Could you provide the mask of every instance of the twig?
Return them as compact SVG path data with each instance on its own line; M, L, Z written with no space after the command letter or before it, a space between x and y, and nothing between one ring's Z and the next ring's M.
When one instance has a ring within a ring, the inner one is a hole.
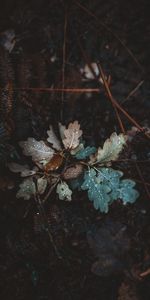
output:
M128 101L131 96L133 96L142 85L144 82L144 80L143 80L141 81L137 84L137 85L128 95L122 102L121 100L121 104L123 104L127 101Z
M150 268L147 269L147 270L141 273L140 274L141 277L146 277L144 276L150 275Z
M118 110L113 102L112 103L112 104L116 114L116 116L118 120L119 125L122 132L123 133L125 134L126 132L122 121L120 116L118 112ZM106 82L105 75L104 78L102 78L104 85L108 84L107 85L109 86L108 82ZM101 72L101 68L100 70L99 64L97 64L100 74Z
M150 139L150 135L145 132L144 131L144 130L130 115L126 110L122 108L122 107L112 95L110 90L108 82L105 79L105 75L102 68L101 64L100 63L98 64L102 80L103 80L104 86L105 89L108 97L108 99L111 103L113 105L125 115L127 119L139 129L146 137ZM84 51L79 39L77 41L83 56L90 69L92 73L95 78L95 80L97 80L97 76L96 76L95 72L92 67L87 56ZM98 82L99 84L99 81Z
M101 71L101 76L103 80L105 89L107 93L108 97L108 98L112 104L113 104L126 116L128 120L136 126L146 137L150 138L149 134L147 134L141 126L129 115L127 111L122 108L122 107L112 95L109 87L106 80L105 81L105 76L102 68L100 64L99 63L100 73Z
M98 88L49 88L33 87L21 87L17 88L18 87L14 88L13 87L13 91L18 91L23 90L35 92L58 92L63 93L61 92L72 93L87 93L91 92L95 93L99 93L100 89ZM0 87L0 90L6 90L6 87L5 89Z
M51 186L48 192L42 201L42 203L45 203L49 197L55 187L60 179L58 178L55 183Z

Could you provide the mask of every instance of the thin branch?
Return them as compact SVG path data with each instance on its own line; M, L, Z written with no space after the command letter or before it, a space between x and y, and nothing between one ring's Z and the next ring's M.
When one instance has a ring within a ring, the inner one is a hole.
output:
M124 127L123 123L119 114L118 110L113 102L112 101L112 105L116 114L117 119L121 130L123 134L124 133L125 135L126 131ZM105 75L102 79L105 86L107 84L109 86L108 82L106 83ZM98 63L97 65L99 69L100 74L101 72L101 70Z
M141 273L140 274L141 277L145 277L149 275L150 275L150 268L147 269L147 270Z
M95 93L99 93L100 89L98 88L50 88L34 87L29 87L31 88L25 87L20 87L22 88L18 87L20 88L13 88L13 91L18 91L23 90L35 92L58 92L63 93L61 92L72 93L90 93L88 92ZM0 88L1 91L6 90L6 88Z
M122 107L112 95L110 90L108 82L105 79L105 75L102 68L101 64L100 63L98 64L102 80L103 80L105 90L107 94L108 98L112 105L116 105L114 106L125 115L127 119L143 133L146 137L150 139L150 135L148 133L144 132L144 130L130 115L126 110L122 108ZM86 51L84 51L79 39L78 40L78 44L82 54L85 60L85 61L88 65L95 79L96 81L97 79L97 77L94 70L93 69L85 52Z
M57 184L60 179L59 177L53 185L52 184L49 190L44 198L42 202L45 203L48 199L53 190L56 186Z
M128 102L129 98L133 96L143 84L144 82L144 80L143 80L139 82L136 86L128 95L122 102L121 100L121 104L124 104L127 100Z
M105 76L102 68L100 64L99 63L100 73L101 71L101 76L103 80L105 89L107 93L108 97L108 98L112 104L113 104L126 116L128 120L140 130L146 137L150 138L149 134L147 134L141 126L131 117L127 111L122 108L122 107L112 95L109 87L106 80L105 81Z

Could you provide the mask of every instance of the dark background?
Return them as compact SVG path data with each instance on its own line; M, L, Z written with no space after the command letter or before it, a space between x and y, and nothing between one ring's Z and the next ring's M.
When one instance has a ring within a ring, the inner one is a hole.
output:
M104 215L94 210L84 195L76 193L71 204L59 202L54 192L45 207L47 219L56 244L64 260L59 260L54 253L46 233L42 230L41 221L35 203L16 199L15 195L19 184L19 178L14 176L8 171L7 163L14 160L24 162L17 143L31 136L45 140L47 127L51 124L57 129L58 120L66 124L73 120L79 120L85 135L86 142L90 145L102 143L114 131L120 132L120 127L113 108L107 98L104 88L100 85L100 94L92 94L90 98L81 93L61 93L33 90L27 90L31 88L63 87L62 74L63 62L65 66L65 87L80 88L99 87L97 81L83 81L79 70L88 62L100 62L107 76L111 75L111 92L120 105L143 127L149 127L150 97L149 69L150 61L149 57L150 49L150 30L148 1L80 1L81 6L75 1L8 1L1 1L0 16L0 120L0 229L1 233L0 254L0 281L1 299L20 300L30 299L45 300L49 299L70 300L99 300L150 300L150 276L148 275L141 279L139 274L150 268L149 238L150 230L150 223L149 186L144 184L149 181L149 141L142 133L138 134L129 146L128 150L122 154L123 159L132 157L136 155L137 161L147 161L139 164L137 169L134 164L116 162L115 167L123 171L126 176L137 180L137 188L140 193L140 199L132 206L123 207L119 202L113 204L108 215ZM102 228L103 233L99 238L105 255L98 251L101 264L99 277L91 272L91 266L96 259L90 247L87 237L88 231L93 232L98 228ZM115 243L111 236L116 235L119 227L126 228L127 239L119 240L118 254L114 247ZM7 39L6 30L14 30L15 36L14 48L9 53L5 48L5 43ZM123 251L125 241L130 244L128 251L124 256L122 268L118 267L120 260L119 252ZM125 130L129 130L133 125L124 115L120 114ZM66 46L65 63L63 59L63 48L64 42ZM64 30L65 18L67 18L67 30L64 38ZM130 92L134 90L141 81L141 86L129 97ZM15 189L7 189L15 183ZM108 229L108 240L104 237ZM56 55L56 61L52 60Z

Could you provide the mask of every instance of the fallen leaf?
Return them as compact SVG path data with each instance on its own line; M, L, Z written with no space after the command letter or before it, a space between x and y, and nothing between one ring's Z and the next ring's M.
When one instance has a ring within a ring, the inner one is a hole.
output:
M57 150L61 150L61 144L54 131L52 126L50 124L50 128L47 132L48 136L47 140L51 145L52 143L53 148Z
M10 163L9 162L8 167L10 170L11 171L15 173L21 173L21 177L25 177L30 176L36 174L36 170L30 170L29 166L27 165L21 165L17 163L12 163L14 162Z
M66 169L63 175L63 178L67 180L70 179L74 179L76 178L82 173L83 169L83 165L79 164L75 164L75 166L70 167Z
M23 148L23 153L27 156L32 156L32 160L40 163L45 164L52 158L54 154L54 150L48 146L42 141L38 141L35 139L31 137L26 140L28 141L23 141L18 144Z
M29 178L24 179L22 183L19 186L20 188L16 195L17 198L24 198L24 200L29 200L36 192L36 188L32 178L31 177Z
M98 163L102 165L107 164L107 165L111 165L111 161L113 161L117 159L124 146L126 143L126 139L127 139L125 135L121 133L122 134L117 135L117 133L115 132L111 134L110 138L106 140L103 146L103 148L99 147L97 152L96 154L91 156L90 159L90 163L93 164Z
M80 123L79 125L78 121L74 121L74 122L69 124L68 128L64 130L64 134L65 138L63 139L63 143L66 149L74 149L79 146L80 141L79 139L82 135L82 130L80 130Z
M59 183L57 186L56 192L58 195L60 200L72 201L70 200L72 200L71 195L72 197L72 191L69 187L67 183L63 181L64 182Z
M56 153L51 159L44 167L45 171L47 172L56 170L62 165L63 161L63 155L60 153Z

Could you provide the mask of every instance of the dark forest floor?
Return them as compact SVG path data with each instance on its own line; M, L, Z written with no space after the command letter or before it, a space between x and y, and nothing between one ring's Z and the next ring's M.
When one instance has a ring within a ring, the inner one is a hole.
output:
M121 1L85 0L75 1L48 0L13 1L5 0L1 6L0 17L0 136L0 224L1 231L0 256L0 299L15 300L35 299L40 300L85 300L150 300L150 184L149 167L150 160L149 138L140 130L130 144L128 150L123 152L121 161L116 161L115 166L137 182L137 188L140 193L140 197L135 204L124 206L118 201L111 206L108 214L102 214L94 209L85 197L77 193L71 203L59 201L54 192L45 205L46 216L57 247L63 259L58 259L53 251L46 232L42 230L36 203L15 198L16 190L7 188L12 185L16 178L8 171L7 162L16 158L16 149L19 141L25 140L28 136L33 136L37 139L45 139L47 129L50 123L56 128L59 121L66 124L73 120L79 120L88 144L103 142L115 131L122 132L113 106L108 98L103 85L98 83L96 79L84 81L80 71L85 65L97 62L101 64L105 74L110 81L110 89L112 94L122 108L133 118L133 122L118 109L118 112L125 131L130 130L135 120L141 128L149 128L150 100L150 62L149 58L150 48L150 28L148 8L148 1ZM99 255L101 263L99 276L94 274L91 269L92 265L96 260L88 241L88 233L93 231L101 227L102 234L99 238L104 248L103 252L107 255ZM119 228L125 228L125 238L118 241L125 248L125 243L129 244L127 253L122 260L122 267L118 268L118 261L114 263L114 253L113 234L117 234ZM85 93L86 88L95 89L101 89L97 92ZM69 88L74 90L67 92L63 92L61 88Z

